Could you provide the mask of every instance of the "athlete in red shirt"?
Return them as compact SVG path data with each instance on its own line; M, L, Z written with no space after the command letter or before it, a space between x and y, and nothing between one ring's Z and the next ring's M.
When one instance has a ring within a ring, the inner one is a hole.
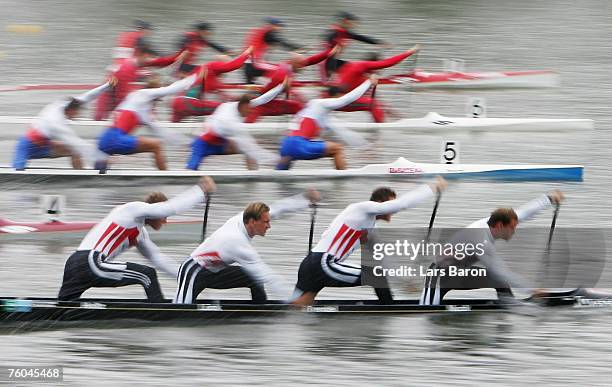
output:
M345 62L337 57L346 45L347 46L350 40L354 40L369 44L386 46L390 46L389 44L377 39L364 35L353 32L359 19L357 16L348 12L340 12L337 16L337 23L330 26L324 37L324 47L327 48L338 46L339 50L320 64L320 72L322 81L326 83L328 79L334 73L336 73Z
M377 70L393 66L399 63L406 58L420 50L421 46L417 44L409 50L395 56L379 60L376 54L371 55L370 60L362 61L346 62L341 68L338 74L337 86L344 91L352 90L364 82L373 73ZM385 122L385 113L382 105L369 94L338 110L351 112L356 111L370 111L375 122Z
M245 41L245 47L253 46L253 50L252 61L245 64L245 74L247 83L254 83L256 77L263 75L267 71L257 67L265 61L265 55L271 45L281 45L290 50L296 50L301 47L289 42L283 38L280 34L284 26L283 22L276 18L269 17L265 19L266 24L260 27L254 28L249 32Z
M209 46L219 52L230 55L232 51L214 42L209 39L211 34L212 27L210 23L204 22L199 22L194 25L192 30L184 33L178 47L179 51L188 51L188 55L184 58L178 71L178 76L183 77L188 75L194 71L197 66L193 63L197 60L198 55L203 51L203 49Z
M222 89L226 86L221 79L222 74L236 70L241 67L252 52L252 47L249 47L239 56L229 61L215 61L204 64L207 70L207 75L203 80L187 91L184 95L180 95L174 98L172 104L172 122L180 122L184 117L210 115L217 107L227 99L222 94ZM222 97L221 100L215 100L207 99L207 96L214 93Z
M269 70L265 75L269 80L260 92L264 93L284 82L287 78L291 79L305 67L316 64L326 59L329 55L333 55L337 48L333 47L308 57L304 57L298 54L294 54L291 59L275 65L264 64L260 68ZM256 122L260 116L275 116L287 114L296 114L304 107L305 99L295 91L291 90L286 93L286 98L277 98L264 105L254 108L244 122L251 123Z

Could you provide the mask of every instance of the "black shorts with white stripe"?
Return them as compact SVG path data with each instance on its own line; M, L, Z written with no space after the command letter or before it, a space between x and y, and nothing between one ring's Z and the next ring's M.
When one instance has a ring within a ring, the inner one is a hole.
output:
M63 282L57 299L66 301L80 298L83 292L91 288L102 287L120 287L137 284L142 285L150 302L165 302L155 269L151 267L134 263L104 262L104 255L96 251L90 250L80 250L72 254L65 263Z
M353 287L362 285L361 266L348 263L334 261L334 257L325 253L317 252L311 252L304 259L300 265L298 273L298 280L296 285L296 289L302 292L310 292L317 293L326 287ZM379 299L384 302L391 302L393 298L389 288L374 288Z
M217 272L210 271L203 267L191 258L189 258L180 266L177 279L178 283L178 288L173 303L181 303L185 304L194 303L201 292L206 288L219 289L228 289L245 287L250 288L252 299L254 303L266 303L267 297L264 286L258 284L239 266L228 266Z

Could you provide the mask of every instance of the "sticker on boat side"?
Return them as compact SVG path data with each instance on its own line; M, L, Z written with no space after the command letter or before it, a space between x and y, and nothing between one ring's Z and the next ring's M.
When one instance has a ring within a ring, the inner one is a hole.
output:
M454 312L467 312L472 310L470 305L447 305L446 308L447 311Z
M331 313L338 312L340 309L336 306L307 306L304 310L305 312L314 313Z
M107 308L106 304L99 303L95 302L81 302L80 305L81 308L86 309L105 309Z
M612 305L612 300L608 299L597 299L579 298L577 303L576 306L579 307L611 307Z
M388 172L388 173L393 174L413 174L424 173L423 169L416 167L389 167Z
M198 304L197 307L198 310L209 311L222 311L223 309L221 305L209 304Z

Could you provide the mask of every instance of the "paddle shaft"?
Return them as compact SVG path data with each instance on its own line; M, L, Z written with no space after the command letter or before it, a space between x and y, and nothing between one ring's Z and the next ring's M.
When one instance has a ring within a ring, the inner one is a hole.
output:
M441 198L441 191L438 190L437 193L436 199L430 219L428 229L426 240L427 241L429 241L433 226Z
M310 205L311 209L311 219L309 237L309 241L308 253L309 255L312 250L313 239L314 233L314 229L315 221L317 210L317 206L314 202Z
M206 196L205 205L205 209L203 219L202 231L201 235L201 239L202 243L205 240L208 217L209 210L210 206L211 196L213 196L209 193L207 193Z
M552 241L554 230L556 226L556 222L557 220L560 207L560 204L556 203L558 204L555 204L555 208L553 216L551 223L548 240L547 247L547 252L550 252Z

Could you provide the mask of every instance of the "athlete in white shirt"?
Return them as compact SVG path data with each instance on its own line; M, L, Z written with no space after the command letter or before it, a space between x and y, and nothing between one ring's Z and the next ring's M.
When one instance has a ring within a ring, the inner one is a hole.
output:
M142 125L146 126L158 136L168 141L188 143L187 138L164 129L154 120L153 109L156 101L165 96L171 95L190 88L194 83L199 82L207 74L204 65L199 72L164 87L158 87L159 83L155 80L150 81L147 88L135 91L129 94L125 99L116 109L112 126L105 130L98 140L98 148L107 155L119 154L154 153L156 166L161 170L167 169L165 158L162 148L163 143L162 139L139 136L135 136L131 133ZM100 169L106 169L106 165L100 163Z
M511 287L529 289L527 282L511 270L497 253L495 245L495 239L510 240L519 224L533 217L553 204L558 205L564 198L563 192L556 190L547 195L543 195L527 203L515 210L511 208L500 208L492 212L490 216L476 221L452 236L450 243L455 244L460 243L465 244L469 243L475 246L479 243L485 245L481 253L459 259L454 257L440 257L430 267L428 273L436 273L426 277L420 301L421 305L439 305L450 290L459 289L495 288L500 298L513 297ZM461 268L482 267L486 268L487 276L459 277L439 274L441 269L448 270L448 266L456 266Z
M313 303L317 293L325 287L350 287L362 285L361 266L344 262L360 242L367 241L368 230L374 228L377 220L390 221L392 214L404 209L413 207L422 201L433 196L434 192L443 190L446 186L446 181L440 177L435 184L427 184L396 198L396 193L388 187L379 188L373 191L370 200L349 205L337 216L323 233L319 242L304 259L299 268L298 279L292 299L295 304L304 305L309 305ZM390 290L386 288L376 288L376 293L381 301L388 302L393 299Z
M116 83L116 79L113 78L106 83L76 97L57 101L45 106L38 116L32 123L25 135L20 138L16 147L13 163L13 168L20 170L25 170L28 160L32 159L66 157L71 157L72 166L76 169L82 169L85 161L92 165L100 157L97 148L83 140L70 128L71 120L78 116L82 107L95 99L108 88Z
M281 158L276 169L284 170L290 168L293 161L298 160L308 160L326 157L333 157L336 169L346 169L343 146L335 142L318 140L323 131L332 131L350 145L357 146L364 146L366 142L360 135L333 123L330 113L351 103L363 96L372 86L377 84L377 76L373 76L350 92L338 98L323 98L310 100L305 107L297 115L293 125L297 127L288 134L281 142L280 151ZM330 91L330 97L334 97L340 90L333 87Z
M261 202L251 203L241 212L231 218L193 251L190 256L180 267L178 277L178 286L174 303L193 303L205 288L224 289L243 287L250 288L253 302L262 303L267 300L264 284L268 286L277 294L282 294L285 298L290 294L290 289L285 283L261 258L251 243L255 235L264 236L270 227L270 220L307 207L309 203L319 200L319 193L313 189L301 195L297 195L284 199L273 204L269 207Z
M63 281L58 300L71 300L79 298L83 292L92 287L118 287L139 284L144 287L148 300L152 302L163 302L164 298L154 268L140 264L117 262L113 260L124 251L135 246L143 256L153 262L155 266L173 277L177 274L178 265L162 254L160 250L151 240L144 226L148 225L155 230L160 230L165 223L167 217L187 210L203 200L205 195L215 191L214 181L209 177L203 177L197 185L169 200L160 192L151 193L144 202L130 202L116 207L99 223L90 230L77 249L68 259L65 266Z
M191 144L191 154L187 164L188 169L197 170L200 164L205 157L212 155L244 153L247 158L247 168L256 169L259 164L275 162L278 158L275 154L260 147L244 127L244 120L249 114L252 108L271 102L287 85L287 78L284 83L280 84L255 99L247 94L243 95L238 102L227 102L218 106L214 112L207 120L204 125L204 131Z

